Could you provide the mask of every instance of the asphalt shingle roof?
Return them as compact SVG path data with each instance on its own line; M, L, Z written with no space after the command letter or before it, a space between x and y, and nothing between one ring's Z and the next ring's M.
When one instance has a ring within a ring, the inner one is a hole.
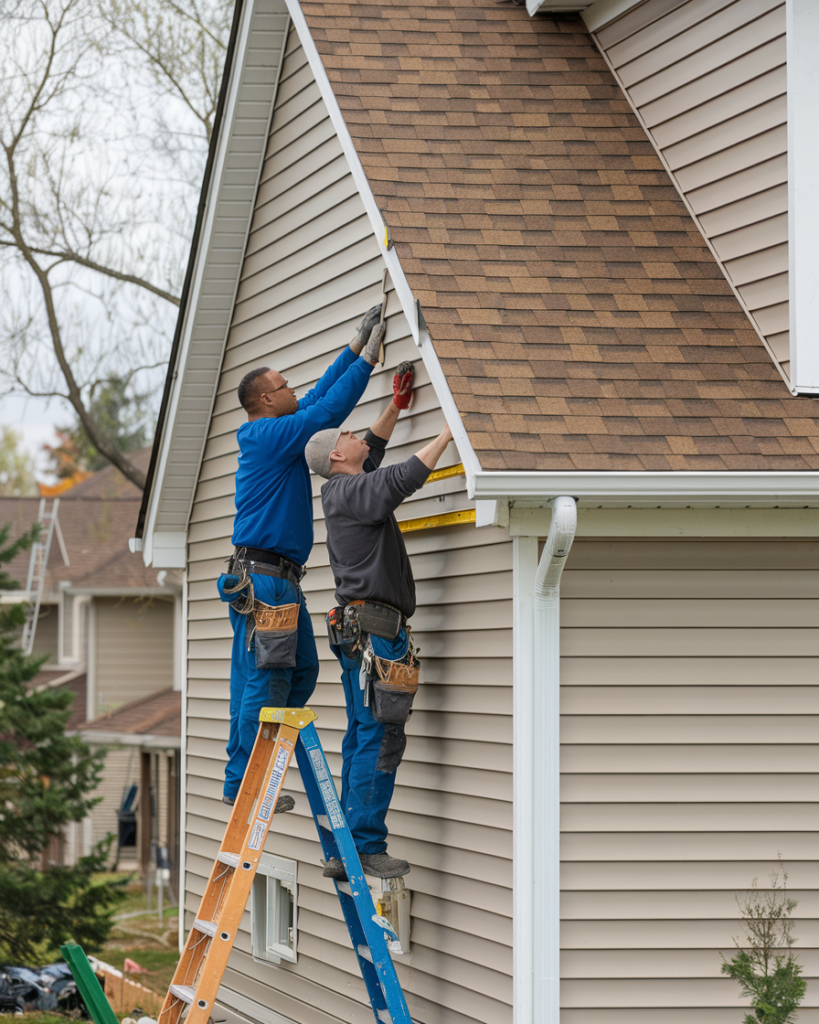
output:
M486 0L352 2L303 3L305 16L411 288L417 297L468 433L484 469L569 470L807 470L819 468L819 407L816 400L791 396L578 15L528 17L525 8Z

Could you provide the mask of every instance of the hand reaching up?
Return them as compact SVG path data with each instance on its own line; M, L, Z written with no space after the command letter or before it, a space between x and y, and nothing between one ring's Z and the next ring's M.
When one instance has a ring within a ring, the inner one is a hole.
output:
M393 385L393 402L399 410L407 410L412 400L413 390L414 369L410 362L402 362L398 367L394 376Z

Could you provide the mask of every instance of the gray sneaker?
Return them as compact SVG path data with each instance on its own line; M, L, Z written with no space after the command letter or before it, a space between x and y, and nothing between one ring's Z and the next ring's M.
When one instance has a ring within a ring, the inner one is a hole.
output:
M330 878L339 881L347 881L347 875L342 861L337 858L331 858L324 863L323 877Z
M391 878L400 877L408 873L411 869L408 861L392 857L386 853L378 854L361 854L360 858L363 871L367 874L383 878Z

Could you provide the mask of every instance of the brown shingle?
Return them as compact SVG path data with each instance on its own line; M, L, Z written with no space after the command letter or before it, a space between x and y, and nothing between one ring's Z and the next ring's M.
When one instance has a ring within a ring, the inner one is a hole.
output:
M819 434L817 401L790 395L578 15L528 17L525 8L482 0L442 0L409 6L386 0L381 5L307 2L304 12L414 295L420 299L430 332L482 466L488 469L684 470L816 469Z

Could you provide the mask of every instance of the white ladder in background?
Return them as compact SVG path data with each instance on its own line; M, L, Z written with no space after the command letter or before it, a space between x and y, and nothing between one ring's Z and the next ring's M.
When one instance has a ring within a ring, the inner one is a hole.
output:
M37 520L41 526L40 537L32 544L26 586L26 596L29 602L26 611L26 621L23 628L21 645L23 653L28 656L32 653L40 609L44 590L48 564L53 536L56 530L63 559L68 565L67 554L57 518L60 499L54 497L50 509L47 508L47 499L41 497Z

